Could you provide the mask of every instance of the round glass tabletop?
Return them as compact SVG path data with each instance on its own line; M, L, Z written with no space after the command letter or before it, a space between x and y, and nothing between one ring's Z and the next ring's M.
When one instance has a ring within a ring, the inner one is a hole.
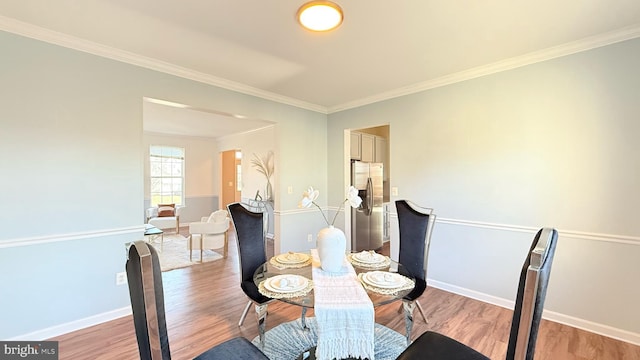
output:
M257 287L263 281L275 276L282 275L299 275L312 280L312 264L296 268L290 267L284 268L276 267L269 260L257 268L252 279ZM402 298L413 290L412 288L397 291L390 294L385 294L364 288L372 302L374 307L392 302ZM354 263L352 264L357 274L373 271L383 271L402 274L414 280L404 269L402 265L395 261L391 260L389 266L373 269L361 267ZM303 296L284 298L279 298L279 300L292 304L309 308L314 307L314 291L313 289Z

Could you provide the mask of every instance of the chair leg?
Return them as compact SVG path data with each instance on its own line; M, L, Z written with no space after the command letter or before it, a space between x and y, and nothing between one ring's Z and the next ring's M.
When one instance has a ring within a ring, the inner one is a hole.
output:
M228 252L228 232L225 232L224 235L224 258L227 258Z
M301 321L303 330L309 330L309 329L306 323L306 317L307 307L304 307L303 305L301 316Z
M425 323L429 323L420 303L416 300L415 302L420 313Z
M244 309L239 322L238 325L238 326L242 326L247 315L249 310L252 303L252 301L249 301L245 307L245 309Z
M264 349L264 341L266 324L267 312L267 308L268 304L264 304L256 305L255 307L257 320L258 324L259 337L260 341L260 347Z
M407 346L411 344L411 333L413 325L413 312L417 303L414 301L402 300L403 307L404 311L406 335Z
M191 263L192 261L192 234L190 234L189 237L189 259Z
M204 234L200 234L200 263L203 263L203 242Z
M416 300L415 303L421 315L421 316L425 322L426 323L428 324L429 323L427 318L422 308L420 303ZM403 313L404 309L404 305L402 304L401 304L398 309L398 313Z

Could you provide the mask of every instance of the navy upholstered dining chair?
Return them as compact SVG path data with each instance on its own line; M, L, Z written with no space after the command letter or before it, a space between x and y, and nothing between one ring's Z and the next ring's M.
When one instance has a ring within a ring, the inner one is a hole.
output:
M506 356L506 360L530 360L534 358L535 348L539 327L541 321L545 298L558 236L557 231L551 228L543 228L537 232L521 270ZM427 331L418 337L396 360L485 360L490 359L468 346L446 336L435 332Z
M432 231L435 223L436 216L433 212L433 209L421 207L406 200L397 200L396 203L399 231L399 256L398 261L403 265L404 269L409 275L415 279L415 286L414 290L403 298L403 305L405 321L407 345L411 342L411 333L413 325L413 315L415 307L417 307L424 321L428 322L421 305L417 300L424 292L426 288L427 268L429 251Z
M250 299L243 311L238 326L242 326L252 303L255 303L255 308L258 324L260 343L264 345L264 337L267 313L267 305L272 299L261 294L258 289L253 280L253 276L257 268L266 263L266 252L263 213L259 213L253 212L244 207L241 203L232 203L227 206L236 234L238 249L241 278L241 288L248 298Z
M171 356L166 323L162 277L158 255L154 247L143 241L136 241L128 248L128 258L126 262L126 270L136 335L141 360L170 360ZM245 360L260 359L266 360L268 359L261 351L245 338L241 337L236 337L217 345L196 357L197 360L216 360L239 359Z

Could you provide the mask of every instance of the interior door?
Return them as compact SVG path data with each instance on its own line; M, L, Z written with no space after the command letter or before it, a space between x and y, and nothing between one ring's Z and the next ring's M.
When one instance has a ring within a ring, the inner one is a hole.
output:
M228 204L240 201L240 197L241 191L238 190L239 188L238 184L241 184L241 179L237 178L242 176L239 168L241 161L240 150L229 150L221 153L221 161L222 165L221 180L222 187L221 196L221 208L225 209Z

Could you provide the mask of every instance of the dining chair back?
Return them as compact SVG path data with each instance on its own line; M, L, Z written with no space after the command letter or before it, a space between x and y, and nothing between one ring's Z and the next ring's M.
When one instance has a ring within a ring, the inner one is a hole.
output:
M167 360L171 358L166 324L162 278L158 255L154 247L143 241L136 241L129 247L127 260L125 265L138 347L141 359L160 359Z
M128 258L125 266L126 270L135 329L140 359L145 360L170 360L171 356L166 322L162 278L158 255L154 247L143 241L136 241L128 248ZM217 345L196 357L197 360L226 360L231 358L247 360L256 359L268 359L261 351L245 338L241 337L236 337Z
M411 332L413 325L413 314L415 307L417 307L424 321L428 321L420 304L417 300L424 292L426 288L428 257L430 247L432 231L435 223L436 216L431 208L424 208L406 200L397 200L396 203L399 231L399 255L398 259L407 274L415 279L415 287L410 293L403 297L403 306L404 311L407 345L411 340Z
M407 200L396 200L396 206L399 229L399 261L410 274L411 276L421 279L426 279L428 257L432 230L434 225L436 216L433 212L433 208L427 208L421 207Z
M556 229L544 228L538 231L531 246L527 257L522 267L519 281L506 359L533 359L538 331L541 320L552 265L556 247L558 235Z
M252 302L256 303L256 311L261 344L263 345L265 324L267 313L267 303L272 299L261 294L258 289L253 280L253 275L258 267L262 266L266 261L266 257L265 236L263 224L263 213L256 213L249 210L240 203L232 203L227 206L235 231L237 240L241 278L241 289L250 299L242 314L238 325L242 326Z
M551 228L543 228L537 232L521 270L511 327L506 356L506 360L532 360L534 356L537 337L542 315L546 293L557 242L558 234L556 230ZM453 360L457 359L476 360L488 360L489 358L470 347L444 335L430 331L421 334L396 360Z

